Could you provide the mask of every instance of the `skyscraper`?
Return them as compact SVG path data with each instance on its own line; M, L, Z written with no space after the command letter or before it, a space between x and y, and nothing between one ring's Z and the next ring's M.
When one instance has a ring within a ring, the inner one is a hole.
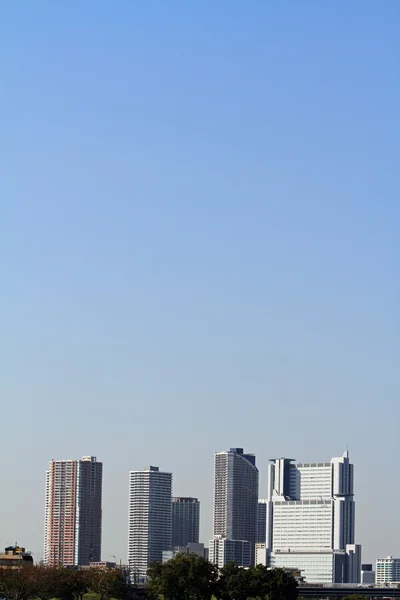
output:
M131 471L129 475L129 521L128 544L128 564L132 582L145 581L147 574L147 569L152 562L162 562L162 551L171 547L172 520L172 474L159 471L158 467L151 466L141 471Z
M214 539L210 541L210 560L222 567L223 556L231 555L233 547L237 563L242 562L244 557L249 555L249 559L243 566L254 563L254 556L257 533L257 516L259 476L254 454L244 454L243 448L232 448L228 451L220 452L215 454L214 472L214 502L213 533ZM225 541L250 543L250 553L239 548L239 544L227 544ZM223 552L218 550L219 559L216 555L216 547L224 548ZM216 539L226 540L218 544L214 543Z
M199 539L199 527L200 503L197 498L187 497L174 497L172 500L172 546L187 546L188 543L198 543Z
M341 458L333 458L330 462L293 464L293 460L287 458L273 459L269 468L269 500L267 508L267 548L270 554L269 565L274 566L300 569L306 581L313 583L359 583L361 551L360 546L354 544L355 532L355 505L353 497L353 466L346 451Z
M44 561L51 566L58 566L87 565L93 561L101 561L102 503L102 463L96 461L96 457L87 456L79 460L52 460L46 473L45 526Z

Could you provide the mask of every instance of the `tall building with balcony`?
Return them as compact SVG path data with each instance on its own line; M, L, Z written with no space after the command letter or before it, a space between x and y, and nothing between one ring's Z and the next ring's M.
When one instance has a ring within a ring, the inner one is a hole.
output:
M342 457L334 458L329 462L301 463L295 464L292 459L285 458L273 459L269 467L269 493L267 509L267 560L270 566L287 568L300 570L305 580L311 583L359 583L361 567L361 547L355 544L355 508L353 484L353 466L346 451Z
M385 586L389 584L400 584L400 558L393 558L392 556L388 556L388 557L376 560L376 571L375 580L377 587L381 587Z
M190 543L195 543L196 545L199 541L199 529L200 507L200 503L197 498L187 497L174 497L172 500L172 547L178 547L186 546Z
M214 497L213 520L213 538L210 542L209 551L210 560L221 567L234 556L238 566L248 566L254 564L255 556L255 545L257 537L257 519L259 475L254 454L245 454L242 448L231 448L230 450L216 453L214 461Z
M50 566L59 566L88 565L92 562L101 560L102 510L102 463L97 461L96 457L87 456L79 460L52 460L46 474L44 562Z
M138 471L131 471L129 475L129 515L128 538L128 566L131 580L134 584L146 581L148 567L152 562L162 562L162 551L171 547L172 524L172 474L160 471L158 467L151 466L144 470Z

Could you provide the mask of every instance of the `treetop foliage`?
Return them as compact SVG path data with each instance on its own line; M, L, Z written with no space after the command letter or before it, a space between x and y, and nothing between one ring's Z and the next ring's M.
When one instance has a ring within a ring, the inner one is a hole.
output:
M261 565L255 567L243 568L231 563L220 569L205 559L194 554L182 553L165 563L153 563L148 570L149 580L145 591L151 600L297 600L297 581L284 569L269 569ZM54 568L30 565L15 569L0 568L0 597L9 600L83 600L83 596L90 591L98 595L100 600L128 600L129 587L122 572L117 569L96 570L92 569Z
M155 563L150 567L148 573L149 577L148 590L153 599L161 598L165 600L209 600L213 597L222 600L247 600L251 598L263 600L297 600L297 583L293 576L283 569L269 569L262 565L246 568L239 567L233 562L220 569L203 558L192 554L179 554L165 564Z
M0 568L0 595L8 600L28 600L34 598L40 600L50 600L54 598L61 600L82 600L83 596L90 591L99 594L101 600L127 600L128 588L123 575L118 569L98 570L90 569L78 570L62 567L54 568L39 566L24 566L16 569Z

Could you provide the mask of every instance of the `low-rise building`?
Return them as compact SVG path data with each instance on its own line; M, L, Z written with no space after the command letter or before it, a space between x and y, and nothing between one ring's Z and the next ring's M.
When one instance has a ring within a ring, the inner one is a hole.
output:
M373 568L372 564L362 564L361 567L361 579L360 583L363 585L374 585L375 583L375 572Z
M162 555L162 561L163 563L167 562L172 559L178 554L182 553L189 554L195 554L203 558L208 558L208 553L207 553L203 543L195 543L191 542L184 546L174 546L168 549L163 550Z
M5 547L5 552L0 554L0 567L2 568L6 567L11 568L18 568L25 565L33 564L33 559L31 553L25 551L25 548L17 545L13 546Z
M114 569L118 568L116 562L104 561L98 561L96 562L90 562L89 564L89 568L101 570Z
M215 536L213 540L210 540L209 551L209 560L214 564L220 568L231 562L235 562L237 566L248 567L252 565L252 555L254 555L255 544L246 540L234 540L225 538L221 536Z
M400 558L393 558L391 555L385 558L377 559L376 564L376 575L375 579L377 587L384 586L389 584L398 583L400 584Z

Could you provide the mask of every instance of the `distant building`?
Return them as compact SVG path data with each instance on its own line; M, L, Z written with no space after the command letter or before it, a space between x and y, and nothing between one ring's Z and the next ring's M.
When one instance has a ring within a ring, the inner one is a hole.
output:
M299 585L305 583L304 580L304 578L301 573L302 572L297 569L283 569L287 572L291 575L292 575Z
M99 561L95 562L92 562L89 564L89 568L101 570L115 569L118 567L117 566L116 562L106 561Z
M0 568L18 568L24 565L29 565L33 564L33 560L32 556L30 552L26 552L24 547L16 546L10 546L5 548L5 552L0 554Z
M257 530L256 543L261 544L266 544L266 526L267 504L267 500L263 499L258 500L257 517Z
M257 514L259 475L254 454L244 454L243 448L232 448L228 451L220 452L215 454L214 469L214 491L213 540L210 541L209 550L210 561L221 566L223 561L235 560L238 566L246 566L254 564L255 558L255 546L257 535ZM248 548L250 548L250 559L248 555Z
M345 548L346 558L345 572L346 582L347 583L357 584L360 583L361 573L361 545L353 544L347 544Z
M202 543L193 543L191 542L184 546L174 546L169 549L163 550L162 555L162 561L163 563L167 562L172 559L178 554L182 553L187 554L194 554L203 558L208 558L208 554L207 550Z
M354 544L355 532L355 507L353 485L353 466L346 451L342 457L334 458L329 462L299 463L295 465L293 459L285 458L273 459L269 468L269 493L267 509L267 530L266 543L269 566L300 570L307 583L359 583L361 567L361 546Z
M154 562L162 562L162 551L171 547L172 519L172 473L160 472L158 467L151 466L141 471L131 471L129 475L129 520L128 543L128 565L132 583L140 583L146 581L148 566Z
M46 473L45 527L44 554L44 562L50 566L82 566L101 560L102 508L102 463L92 456L86 456L79 460L52 460Z
M220 568L231 562L235 562L238 566L247 567L252 566L254 558L253 560L255 546L252 542L248 541L233 540L221 537L214 537L214 539L210 541L209 554L209 560L214 564Z
M174 497L172 500L172 546L185 546L190 543L199 543L199 538L200 501L196 498L188 497Z
M376 564L376 574L375 578L377 587L384 586L388 584L399 583L400 585L400 558L394 558L391 556L381 559L377 559Z
M267 565L269 561L268 558L267 550L266 545L265 543L257 543L255 547L255 564L258 565Z
M371 585L375 584L375 572L373 569L373 565L371 564L362 564L361 567L361 579L360 583L363 585Z

